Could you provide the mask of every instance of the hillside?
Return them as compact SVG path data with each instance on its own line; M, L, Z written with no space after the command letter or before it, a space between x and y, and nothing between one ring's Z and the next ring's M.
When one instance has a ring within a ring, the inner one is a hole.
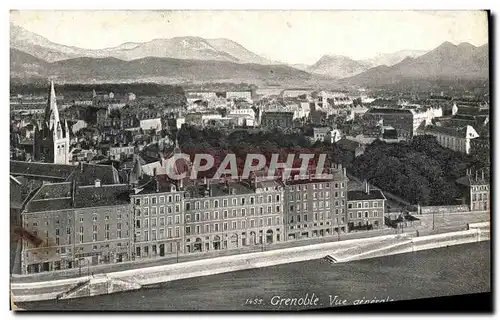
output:
M10 47L30 54L38 58L51 62L81 57L98 58L104 58L111 57L127 61L150 57L198 60L212 60L242 63L273 64L277 64L254 53L248 50L239 44L231 40L222 38L216 39L205 39L198 37L176 37L169 39L155 39L144 43L130 42L124 43L115 47L95 50L86 49L58 44L51 41L37 34L15 25L11 23L10 38Z
M433 50L423 55L416 58L407 58L393 66L379 66L359 74L342 80L343 83L365 86L380 86L396 84L406 81L431 80L465 80L488 79L489 66L488 63L488 44L478 47L465 43L456 45L446 42Z
M15 78L28 79L32 76L51 78L59 82L132 82L136 81L145 82L171 83L200 82L210 81L241 82L255 83L265 81L274 81L282 83L299 83L311 81L328 81L329 78L314 75L283 65L273 65L245 64L212 60L208 61L164 58L146 58L129 61L112 58L76 58L49 63L18 50L11 49L11 77Z
M422 55L428 51L420 50L401 50L396 52L390 53L386 53L378 54L374 57L367 59L361 61L371 67L381 66L383 65L388 66L392 66L400 62L408 57L415 58Z
M313 65L306 69L308 72L325 75L335 78L342 78L347 77L358 74L368 69L370 66L362 62L356 61L347 57L343 56L336 56L324 55Z

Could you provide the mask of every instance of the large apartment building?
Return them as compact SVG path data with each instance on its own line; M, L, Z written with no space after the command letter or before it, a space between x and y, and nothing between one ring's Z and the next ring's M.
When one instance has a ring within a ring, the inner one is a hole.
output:
M186 187L184 212L185 222L185 248L187 253L207 252L217 250L233 249L247 246L262 245L284 241L283 232L283 209L282 205L283 193L282 185L277 181L255 181L221 182L206 182L202 184Z
M77 186L75 182L44 184L27 203L21 215L23 228L19 233L23 240L21 258L21 273L29 273L87 267L91 265L128 261L130 257L130 228L131 222L129 192L129 187L123 184L109 185L101 185L100 180L96 180L94 186Z
M333 179L313 179L313 176L309 177L300 177L285 181L285 195L284 199L285 207L285 223L287 240L293 240L306 238L327 236L341 232L347 232L347 217L346 212L347 190L347 179L345 169L340 168L333 171Z
M132 256L132 260L146 259L169 256L184 252L183 238L184 236L184 224L183 203L184 193L182 189L182 183L178 184L168 180L165 176L159 176L151 177L145 176L137 185L134 189L134 193L131 194L132 218L133 223L131 228L133 248Z

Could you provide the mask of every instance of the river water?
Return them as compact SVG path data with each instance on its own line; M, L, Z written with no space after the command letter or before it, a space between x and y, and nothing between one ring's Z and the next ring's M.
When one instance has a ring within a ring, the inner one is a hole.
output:
M182 280L175 281L154 287L108 295L58 301L45 301L19 304L20 307L32 310L286 310L321 308L343 304L349 305L378 300L402 300L485 292L490 292L490 241L384 257L333 265L323 260L317 260Z

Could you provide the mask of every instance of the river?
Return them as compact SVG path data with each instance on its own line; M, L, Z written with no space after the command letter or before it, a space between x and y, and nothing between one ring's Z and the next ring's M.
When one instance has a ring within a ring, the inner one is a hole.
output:
M19 307L31 310L203 310L283 310L320 308L329 307L332 299L338 304L352 305L369 300L402 300L485 292L490 292L490 241L390 256L339 264L331 264L323 260L317 260L235 272L203 277L179 280L149 288L107 295L58 301L45 301L26 303L19 303ZM249 304L247 298L255 303Z

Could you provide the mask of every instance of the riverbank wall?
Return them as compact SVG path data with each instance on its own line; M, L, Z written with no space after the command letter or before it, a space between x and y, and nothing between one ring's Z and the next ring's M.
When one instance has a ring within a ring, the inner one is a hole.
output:
M276 250L214 258L188 262L109 273L105 275L99 275L97 280L92 277L87 277L31 283L14 283L10 285L16 302L48 300L60 298L65 299L97 295L137 289L144 286L190 278L271 266L325 258L332 263L340 263L358 260L431 249L462 244L490 240L489 223L470 224L468 230L420 237L404 234L349 240Z

